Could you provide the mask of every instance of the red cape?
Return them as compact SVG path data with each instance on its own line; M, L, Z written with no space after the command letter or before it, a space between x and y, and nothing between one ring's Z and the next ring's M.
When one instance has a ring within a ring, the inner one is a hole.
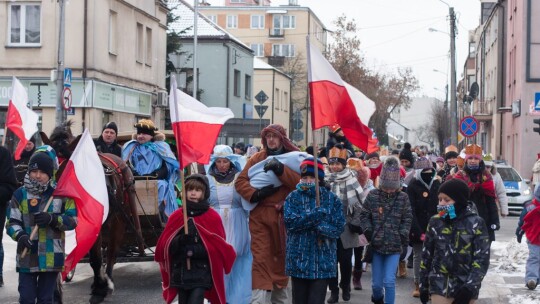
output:
M525 231L527 239L534 245L540 245L540 203L534 198L533 203L536 207L532 210L527 213L524 218L524 223L522 226L522 230Z
M479 188L483 188L484 193L489 196L496 198L496 194L494 182L491 174L482 173L482 175L479 179L482 181L476 183L472 182L470 178L466 172L461 169L453 178L457 178L462 180L466 182L472 194L472 192L479 190ZM452 178L450 175L447 177L447 181Z
M207 212L199 216L193 217L195 225L200 236L208 253L212 273L213 287L209 290L205 292L205 297L212 303L226 304L226 300L224 282L224 275L230 272L236 257L236 254L232 246L225 241L225 233L221 218L217 212L210 208ZM163 298L167 303L171 303L176 297L178 292L177 288L170 288L170 264L169 247L172 240L184 227L183 214L183 210L179 209L172 213L168 220L167 224L156 245L155 257L155 261L159 263L162 279Z

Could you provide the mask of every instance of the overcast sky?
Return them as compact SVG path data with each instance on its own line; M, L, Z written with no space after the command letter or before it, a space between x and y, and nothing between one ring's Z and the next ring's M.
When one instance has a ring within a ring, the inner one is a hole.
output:
M417 94L431 96L444 100L444 88L447 82L447 75L450 69L449 52L450 39L449 35L448 6L441 0L297 0L299 5L310 7L330 31L336 28L333 23L337 16L345 14L348 19L355 19L356 23L360 29L359 36L361 43L361 51L371 69L386 72L393 72L399 67L411 67L415 75L419 80L421 88ZM469 30L473 30L479 25L480 7L480 0L444 0L449 5L455 9L457 20L456 59L457 73L457 80L461 77L465 59L468 53L468 42ZM288 4L289 0L273 0L272 5ZM222 5L224 0L206 0L212 5ZM430 32L428 28L433 28L441 32ZM435 73L434 69L441 71Z

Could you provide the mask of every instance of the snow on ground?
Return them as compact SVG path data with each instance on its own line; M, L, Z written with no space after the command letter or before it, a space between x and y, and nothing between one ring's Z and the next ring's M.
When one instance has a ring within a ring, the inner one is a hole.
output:
M502 275L510 275L514 276L519 273L524 274L525 272L525 266L528 255L528 248L526 242L526 238L524 237L521 243L517 243L516 237L509 242L502 242L494 241L491 246L491 255L492 253L491 266L493 267L493 271ZM493 257L496 257L494 262Z
M540 303L540 293L537 292L524 295L510 295L509 298L509 304L536 304Z

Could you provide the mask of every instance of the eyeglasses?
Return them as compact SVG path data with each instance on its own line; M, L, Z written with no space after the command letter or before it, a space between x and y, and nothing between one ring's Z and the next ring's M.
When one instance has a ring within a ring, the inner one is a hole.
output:
M278 137L280 136L270 133L266 135L265 134L265 139L280 138Z

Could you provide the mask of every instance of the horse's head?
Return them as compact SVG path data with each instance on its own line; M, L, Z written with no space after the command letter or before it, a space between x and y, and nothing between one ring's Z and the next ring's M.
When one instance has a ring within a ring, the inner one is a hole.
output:
M49 145L53 147L59 157L69 159L75 147L71 144L74 142L75 138L72 133L71 128L74 122L71 120L67 120L59 126L56 126L48 139Z

